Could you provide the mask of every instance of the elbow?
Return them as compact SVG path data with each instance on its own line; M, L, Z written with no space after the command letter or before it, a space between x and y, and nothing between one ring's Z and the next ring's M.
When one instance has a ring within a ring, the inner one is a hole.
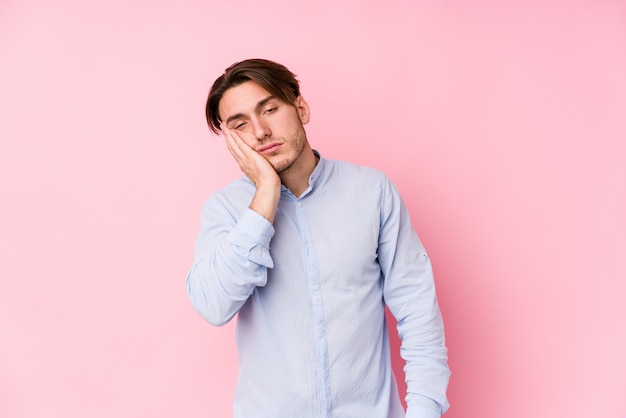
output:
M222 306L218 300L212 300L209 295L206 289L195 281L192 272L187 276L186 285L186 290L192 304L196 311L208 322L214 326L223 326L231 321L235 314L234 312L230 312L226 307Z
M207 315L204 313L199 311L202 317L208 322L212 325L216 327L220 327L225 325L229 323L231 321L232 317L220 317Z
M229 315L219 312L215 309L201 308L196 305L196 309L204 319L212 325L218 327L224 326L230 322L234 316L234 314Z
M192 293L188 293L193 306L200 315L209 323L214 326L220 327L230 322L234 316L234 314L230 313L223 309L221 309L217 303L210 303L202 294L196 295Z

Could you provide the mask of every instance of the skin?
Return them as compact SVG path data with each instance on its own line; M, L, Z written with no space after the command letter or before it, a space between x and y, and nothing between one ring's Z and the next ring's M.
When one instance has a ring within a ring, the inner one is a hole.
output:
M286 103L274 97L266 90L253 81L249 81L225 91L219 105L219 113L223 122L220 126L228 149L244 174L255 184L256 190L250 208L265 217L268 221L273 222L280 195L281 182L296 196L300 196L308 187L308 180L318 162L306 137L304 126L310 119L310 108L302 96L297 97L293 104Z

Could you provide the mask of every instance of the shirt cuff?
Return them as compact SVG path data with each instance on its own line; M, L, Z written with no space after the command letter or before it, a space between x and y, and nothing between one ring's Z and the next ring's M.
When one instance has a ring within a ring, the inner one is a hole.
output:
M269 253L269 247L270 241L274 234L274 227L268 220L253 210L248 208L239 219L235 227L231 232L229 238L229 242L236 248L238 253L245 258L254 263L268 267L273 267L273 262Z
M252 209L248 208L243 214L239 220L236 227L242 231L244 231L260 244L269 249L269 243L274 234L274 227L267 219Z
M430 408L418 406L408 407L405 417L408 418L441 418L441 413Z

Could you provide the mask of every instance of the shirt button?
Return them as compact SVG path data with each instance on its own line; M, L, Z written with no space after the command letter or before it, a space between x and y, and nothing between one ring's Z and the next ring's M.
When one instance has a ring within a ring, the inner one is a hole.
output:
M311 244L308 242L305 244L306 248L311 248Z
M302 207L302 202L297 202L297 206L300 207Z
M314 291L317 291L319 288L317 284L313 284L312 286L312 290Z

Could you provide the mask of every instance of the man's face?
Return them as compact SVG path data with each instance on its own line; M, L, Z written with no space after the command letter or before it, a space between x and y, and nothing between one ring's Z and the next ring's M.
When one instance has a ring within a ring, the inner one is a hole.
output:
M249 81L225 91L219 105L219 113L223 124L228 128L237 132L245 143L265 157L279 174L292 167L301 155L307 144L307 140L303 125L309 121L309 107L302 97L297 98L293 106L284 102L273 96L266 90L253 81Z

